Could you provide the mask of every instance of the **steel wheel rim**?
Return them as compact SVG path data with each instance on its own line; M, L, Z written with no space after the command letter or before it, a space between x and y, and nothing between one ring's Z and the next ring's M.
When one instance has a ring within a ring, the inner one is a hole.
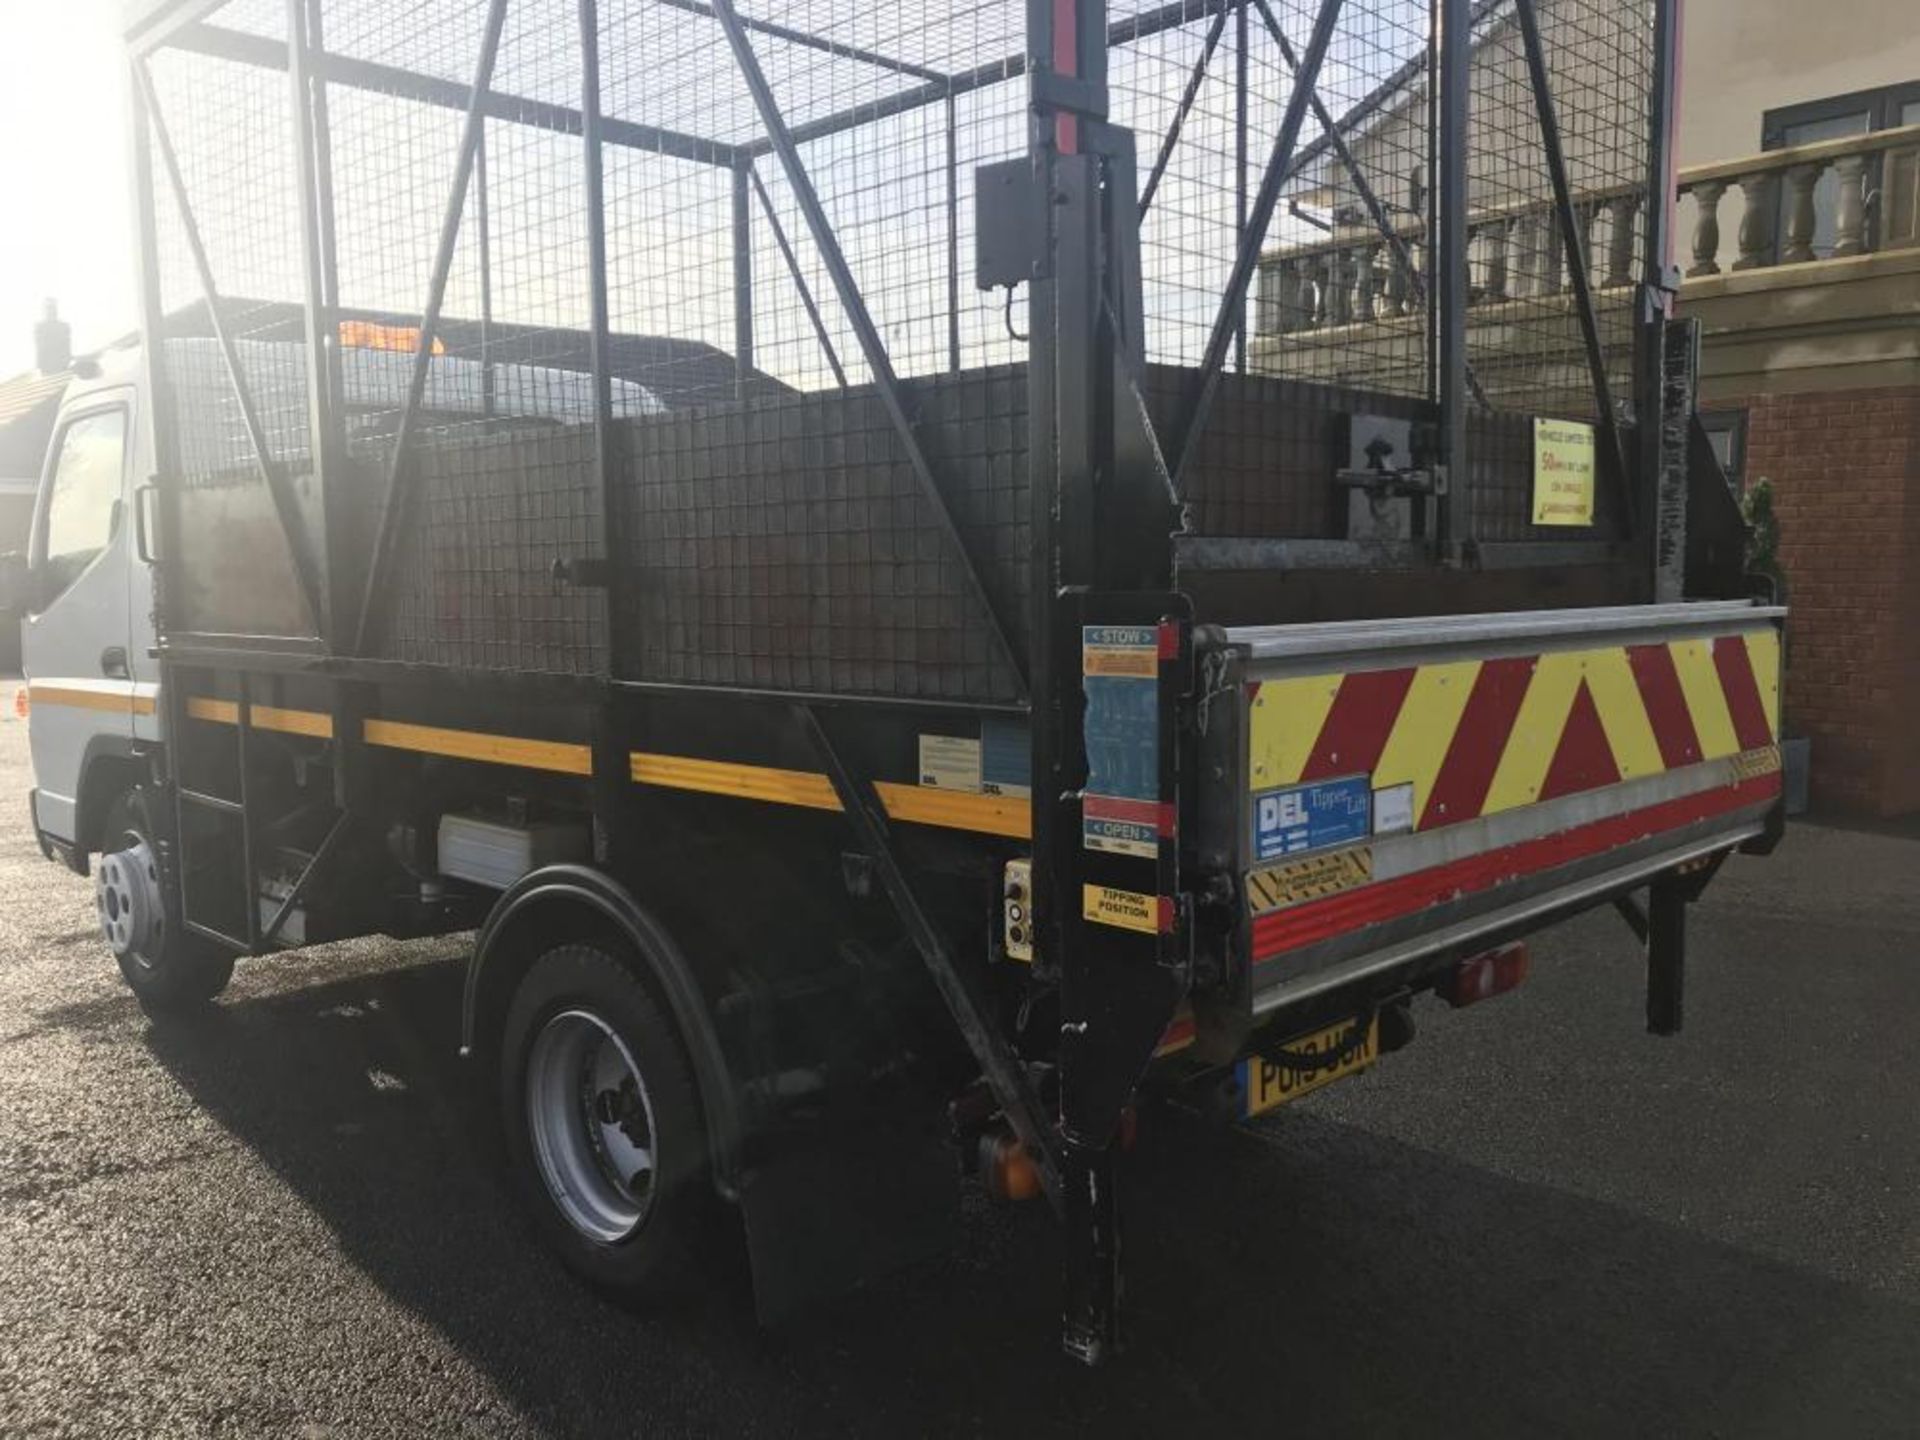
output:
M123 848L102 855L96 874L96 907L102 930L113 952L150 971L164 937L165 915L156 855L144 837L133 831L122 836Z
M525 1083L527 1116L535 1161L551 1199L571 1226L590 1240L610 1245L629 1238L643 1226L652 1206L657 1168L654 1113L642 1073L623 1040L608 1022L588 1009L571 1008L555 1013L544 1024L529 1047Z

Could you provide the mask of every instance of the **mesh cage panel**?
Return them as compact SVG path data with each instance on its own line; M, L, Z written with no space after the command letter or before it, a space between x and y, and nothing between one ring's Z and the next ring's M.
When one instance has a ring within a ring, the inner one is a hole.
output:
M307 274L282 0L232 0L150 56L155 96L180 159L182 195L158 183L157 244L178 468L227 580L207 586L206 626L310 631L238 397L250 396L268 464L289 477L325 558L336 631L370 599L369 654L432 663L984 702L1017 699L1030 589L1027 286L984 292L973 283L976 170L1029 152L1024 0L849 6L838 0L736 0L740 37L775 115L764 114L728 31L706 0L597 0L604 276L595 276L580 0L508 0L469 157L465 108L487 56L488 0L307 0L315 73L316 279ZM1113 0L1107 12L1109 114L1135 136L1145 404L1203 536L1337 538L1346 504L1332 484L1352 415L1434 420L1435 162L1432 0L1347 0L1329 31L1310 93L1296 77L1314 58L1318 0ZM1531 415L1598 416L1568 266L1591 279L1606 368L1617 402L1633 393L1633 298L1645 232L1652 17L1641 0L1537 0L1581 240L1570 248L1558 231L1514 0L1482 0L1473 10L1468 168L1471 529L1481 539L1562 538L1530 525ZM324 381L330 507L323 525L313 496L310 378ZM1255 234L1259 198L1288 113L1300 120L1270 221ZM322 293L326 376L307 376L307 285ZM1225 358L1203 425L1189 425L1214 338ZM185 238L189 222L203 238L218 306L210 311ZM608 591L568 583L583 561L611 560ZM446 237L438 322L421 346ZM1246 295L1227 294L1241 259L1255 262ZM277 574L267 620L244 613ZM596 288L604 289L606 331L595 346ZM219 314L241 386L210 321Z
M1472 402L1468 451L1473 534L1484 540L1583 538L1531 523L1532 442L1529 428L1503 416L1539 414L1596 420L1599 405L1575 300L1571 266L1580 265L1591 289L1604 366L1616 411L1625 414L1634 389L1634 286L1640 281L1647 221L1647 165L1654 35L1653 7L1630 0L1536 0L1542 49L1579 239L1570 249L1555 210L1541 117L1512 0L1483 0L1473 10L1467 143L1468 315L1466 330ZM1431 395L1433 381L1423 349L1431 312L1432 124L1425 4L1374 4L1359 6L1360 24L1390 40L1370 68L1379 83L1349 103L1344 156L1324 136L1307 146L1290 198L1294 233L1271 236L1257 286L1255 365L1380 392ZM1614 499L1602 489L1595 521L1603 527L1615 522ZM1389 223L1383 228L1365 196L1376 194ZM1309 236L1298 227L1318 222L1325 232Z
M185 50L164 50L147 66L154 112L149 124L157 171L153 245L164 321L159 342L173 424L163 427L178 478L181 575L226 574L231 584L179 586L177 621L182 629L207 633L317 634L317 623L295 580L291 552L263 474L270 467L287 477L308 527L319 525L320 504L313 486L302 281L295 156L286 76L269 68ZM283 41L285 6L252 1L228 8L249 31Z

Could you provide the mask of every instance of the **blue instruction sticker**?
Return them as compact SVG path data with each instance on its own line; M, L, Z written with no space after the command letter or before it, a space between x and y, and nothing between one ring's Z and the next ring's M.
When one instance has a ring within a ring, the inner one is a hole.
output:
M989 715L981 719L981 790L985 794L1012 797L1027 797L1030 793L1031 756L1028 727L1024 719Z
M1253 798L1253 859L1261 861L1367 838L1371 832L1371 783L1364 774L1289 788L1257 792Z

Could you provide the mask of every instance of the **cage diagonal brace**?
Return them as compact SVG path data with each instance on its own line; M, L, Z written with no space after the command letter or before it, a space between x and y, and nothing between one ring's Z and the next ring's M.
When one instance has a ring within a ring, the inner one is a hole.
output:
M145 60L134 63L133 70L154 141L166 171L215 339L227 368L249 444L283 532L309 616L319 634L326 608L318 568L289 479L272 457L260 413L248 384L233 337L221 313L220 298L205 244L191 205L182 171Z
M811 704L792 705L793 716L820 756L837 797L864 851L874 864L896 912L1002 1108L1010 1126L1035 1163L1049 1198L1058 1206L1063 1175L1057 1133L1020 1060L975 985L957 963L918 898L893 849L884 810L868 781L855 777L832 742Z
M874 380L875 387L921 489L958 564L967 589L991 629L996 647L1024 693L1028 679L1010 640L1006 620L990 596L939 485L903 402L898 377L802 160L732 0L713 0L712 12L725 33L739 69L774 148Z
M1179 432L1179 453L1171 469L1176 492L1195 453L1228 351L1243 321L1246 296L1295 145L1342 7L1342 0L1322 0L1304 58L1297 70L1273 149L1236 255L1234 265L1201 362L1198 384Z
M1384 203L1366 176L1342 133L1342 123L1332 116L1314 87L1309 89L1309 102L1323 135L1323 142L1334 151L1366 209L1373 224L1406 278L1416 303L1426 304L1427 290L1420 268L1411 254L1404 237L1394 227ZM1270 0L1252 0L1289 70L1298 74L1299 60L1271 7ZM1470 360L1465 367L1465 380L1476 401L1484 407L1491 405Z
M783 225L753 161L749 159L743 163L762 212L808 320L838 387L845 390L848 384L844 369L830 338L811 288L807 282Z
M381 615L381 599L393 561L395 536L406 496L406 464L418 415L425 394L436 333L459 234L468 186L485 120L484 98L490 86L504 23L506 0L490 0L451 187L443 217L426 302L423 311L405 405L397 424L379 523L355 630L354 653L363 653Z
M1601 426L1607 438L1624 530L1634 534L1636 509L1625 448L1615 410L1588 276L1588 248L1575 215L1557 113L1533 0L1515 0L1515 14L1519 23L1553 193L1556 218L1568 259L1567 265Z
M1186 121L1197 98L1212 58L1217 48L1232 6L1222 0L1204 37L1200 53L1189 76L1140 195L1137 212L1143 220L1149 210Z

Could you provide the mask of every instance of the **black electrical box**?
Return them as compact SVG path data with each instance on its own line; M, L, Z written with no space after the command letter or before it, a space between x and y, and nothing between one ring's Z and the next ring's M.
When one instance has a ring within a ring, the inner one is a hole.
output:
M975 175L976 284L981 290L1015 286L1031 279L1042 250L1044 212L1040 203L1040 187L1028 158L1021 157L976 168Z

